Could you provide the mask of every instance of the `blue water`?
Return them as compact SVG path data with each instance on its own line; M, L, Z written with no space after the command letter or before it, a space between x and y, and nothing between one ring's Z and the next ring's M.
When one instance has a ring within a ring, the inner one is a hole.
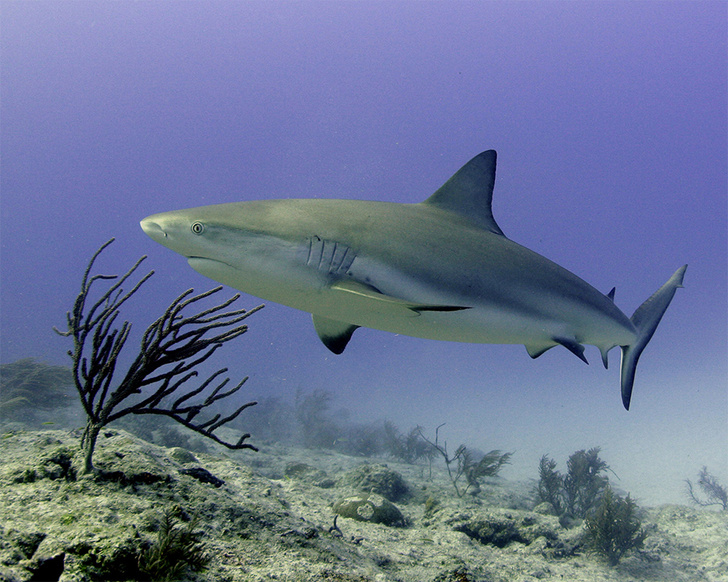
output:
M102 272L122 273L143 253L155 275L124 313L139 333L181 290L214 285L188 267L184 259L148 239L137 223L154 212L215 203L272 198L345 198L422 202L474 154L493 147L500 153L493 214L507 236L566 267L604 292L617 285L616 304L629 314L682 264L690 264L685 282L641 359L630 412L620 406L617 351L607 372L601 368L598 352L589 347L590 368L561 348L532 361L522 347L440 343L360 329L343 356L333 356L318 341L308 315L272 303L250 320L251 332L217 354L234 376L250 375L245 397L295 397L296 390L327 389L354 419L390 418L403 428L447 422L450 441L516 452L503 477L535 478L538 459L546 452L561 463L575 450L599 445L623 488L643 503L684 502L683 481L705 465L723 482L728 481L727 190L726 4L722 2L659 3L441 2L1 2L0 7L0 180L0 363L30 356L56 364L67 364L68 342L50 330L63 325L90 254L112 235L118 238L98 263ZM252 308L261 299L245 296L241 301Z

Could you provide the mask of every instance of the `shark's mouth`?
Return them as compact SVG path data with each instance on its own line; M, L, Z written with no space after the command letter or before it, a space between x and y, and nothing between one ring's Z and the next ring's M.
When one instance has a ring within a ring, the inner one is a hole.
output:
M207 276L209 272L216 271L227 268L230 269L236 269L234 266L220 260L199 256L187 256L188 263L193 269Z

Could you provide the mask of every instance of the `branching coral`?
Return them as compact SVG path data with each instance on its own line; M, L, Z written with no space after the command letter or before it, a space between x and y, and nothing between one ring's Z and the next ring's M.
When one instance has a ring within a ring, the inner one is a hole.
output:
M195 296L191 288L176 298L167 309L142 335L140 351L119 383L111 388L120 355L131 330L131 324L126 320L119 329L113 327L121 307L152 276L153 270L146 274L126 293L121 286L131 278L145 257L140 258L120 279L115 275L90 275L98 255L113 242L113 238L98 249L91 259L83 275L81 289L72 309L67 315L68 329L57 333L73 338L74 349L68 352L73 362L74 381L88 418L82 441L85 457L83 472L94 471L92 458L98 433L106 425L128 414L153 414L167 416L189 428L231 449L258 449L244 442L250 435L245 433L235 443L228 442L215 434L217 429L235 418L245 409L257 403L249 401L222 418L219 413L201 422L197 415L214 404L238 392L247 378L229 390L223 391L230 379L219 379L228 370L224 367L210 376L196 388L188 391L182 390L185 383L199 374L195 369L225 343L245 333L248 327L240 323L261 308L224 311L240 297L236 295L225 301L191 316L182 315L185 309L219 292L221 286ZM90 305L90 294L95 282L116 280ZM206 393L204 400L194 400ZM173 395L177 397L172 402L167 399Z

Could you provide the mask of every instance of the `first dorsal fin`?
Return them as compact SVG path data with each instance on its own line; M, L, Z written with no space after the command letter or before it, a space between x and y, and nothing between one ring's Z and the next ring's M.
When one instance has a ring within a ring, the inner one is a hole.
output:
M496 162L497 155L495 150L488 150L476 156L468 162L431 196L424 203L466 216L483 228L499 235L505 235L493 218L491 205L495 180Z

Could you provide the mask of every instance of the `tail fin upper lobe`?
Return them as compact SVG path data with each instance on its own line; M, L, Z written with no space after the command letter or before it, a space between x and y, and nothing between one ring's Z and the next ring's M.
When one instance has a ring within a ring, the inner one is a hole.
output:
M622 351L621 372L621 391L624 408L629 410L630 403L637 363L644 349L652 337L661 319L669 305L677 289L682 287L683 278L688 265L684 265L675 272L670 279L638 308L630 318L638 333L637 339L633 345L621 346Z

